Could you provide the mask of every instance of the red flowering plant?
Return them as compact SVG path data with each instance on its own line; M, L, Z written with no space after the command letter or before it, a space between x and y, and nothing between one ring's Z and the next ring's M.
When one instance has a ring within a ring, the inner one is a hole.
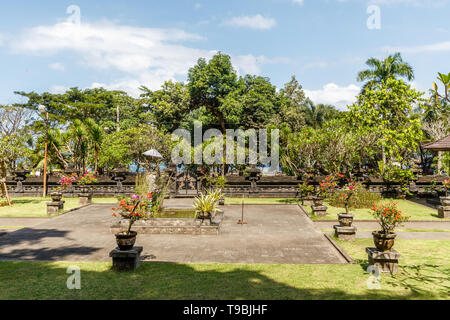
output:
M351 197L354 195L355 189L355 184L353 181L349 181L346 187L342 190L342 194L340 196L342 202L343 202L346 212L346 214L349 214L350 202Z
M97 174L97 172L87 171L84 174L79 177L77 184L81 186L87 185L94 184L98 182L98 180L95 175Z
M138 195L134 194L129 197L120 197L118 207L112 208L110 209L113 211L112 216L117 217L121 217L129 221L127 230L126 234L130 235L131 228L134 223L139 220L147 218L149 212L151 212L152 204L152 193L148 193L145 197Z
M397 209L397 203L390 203L386 204L382 204L378 207L376 204L371 208L373 216L376 218L382 229L382 234L388 234L393 233L396 227L401 224L408 221L411 218L408 216L404 216L401 211Z
M444 187L445 191L445 197L448 197L448 189L450 189L450 179L447 179L442 182L442 183Z
M70 188L73 184L74 182L75 184L77 180L77 176L74 174L75 175L67 176L63 175L60 180L59 185L60 183L60 187L58 187L54 190L62 191L65 191Z
M322 181L316 189L316 193L318 197L326 198L334 193L337 186L336 177L335 175L329 175Z

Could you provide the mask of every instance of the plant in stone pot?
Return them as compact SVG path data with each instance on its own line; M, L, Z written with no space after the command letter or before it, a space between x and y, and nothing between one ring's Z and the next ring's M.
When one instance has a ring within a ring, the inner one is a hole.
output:
M354 218L354 216L350 211L351 201L350 201L355 192L355 186L354 182L350 181L346 187L341 191L340 199L342 202L345 209L345 213L340 213L338 214L338 218L340 225L344 227L348 227L351 226Z
M204 220L205 219L211 219L212 215L212 213L216 210L218 210L217 205L219 198L217 197L221 196L214 192L208 192L206 195L202 194L194 199L194 203L193 207L195 208L197 216L197 218Z
M302 199L302 205L304 202L304 200L306 200L312 196L315 190L315 188L314 186L310 184L310 179L312 176L311 174L307 174L304 181L298 186L298 190Z
M87 171L82 175L78 178L77 185L81 187L81 192L79 195L79 201L80 205L87 205L91 203L92 199L92 192L90 192L88 186L94 184L98 182L98 180L95 176L96 172Z
M124 251L132 249L134 245L136 240L137 232L131 230L134 223L139 220L147 217L147 213L151 211L152 199L152 195L150 192L145 198L138 195L133 195L129 197L122 197L120 200L117 208L112 208L113 212L114 211L112 215L116 217L119 216L123 219L128 220L128 225L127 230L115 234L117 244L120 250Z
M404 216L400 210L398 210L396 203L390 203L386 204L381 204L380 206L374 205L371 210L373 215L377 221L380 225L382 230L372 232L374 243L377 249L383 252L390 251L393 246L396 237L395 228L401 224L408 221L410 217Z
M86 171L84 174L79 177L77 184L86 192L88 188L87 187L98 182L98 180L95 175L97 172Z
M445 196L444 197L440 197L440 199L442 206L450 206L450 199L448 191L450 188L450 179L447 179L442 182L445 192Z

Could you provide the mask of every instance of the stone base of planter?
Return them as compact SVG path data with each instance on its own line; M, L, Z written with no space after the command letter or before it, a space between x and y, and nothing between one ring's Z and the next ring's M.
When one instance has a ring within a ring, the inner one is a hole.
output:
M325 206L311 206L313 215L314 215L318 217L325 217L326 215L327 207Z
M64 207L64 201L60 201L58 202L48 202L47 205L47 215L49 216L58 215L61 209L62 211Z
M92 204L92 193L80 193L79 196L79 205L83 206L85 205Z
M450 206L439 206L438 209L438 216L441 218L450 218Z
M122 251L117 248L111 251L109 255L112 259L113 264L112 266L113 270L118 271L133 271L137 269L139 265L141 252L143 251L143 247L135 246L130 250Z
M353 226L348 227L344 227L337 225L335 225L334 228L335 232L335 236L340 240L345 241L353 241L355 240L357 228Z
M368 260L369 264L378 267L380 273L385 273L394 274L398 272L398 260L402 257L397 251L393 250L386 252L382 252L375 248L365 248L368 255Z

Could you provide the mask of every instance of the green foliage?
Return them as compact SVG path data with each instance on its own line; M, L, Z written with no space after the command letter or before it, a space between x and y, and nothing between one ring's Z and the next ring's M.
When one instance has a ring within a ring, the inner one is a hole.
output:
M214 192L209 191L207 194L202 194L194 199L194 204L193 206L198 213L212 213L213 211L218 209L217 207L217 203L221 196L216 192L218 191Z
M357 103L350 107L350 111L347 119L351 125L361 128L361 130L375 134L377 137L377 146L384 151L391 161L403 161L410 155L416 151L418 145L422 138L423 134L419 116L413 112L413 107L423 102L422 93L415 90L401 80L397 80L390 78L380 84L376 84L374 89L366 91L360 95Z
M414 79L414 74L413 69L408 63L403 61L400 53L396 53L389 56L383 60L380 60L375 58L371 58L366 61L366 64L371 68L366 70L359 72L357 80L360 81L367 81L363 87L363 93L367 90L372 90L376 88L376 86L381 84L389 79L394 79L400 76L405 78L410 81Z
M361 182L354 183L354 188L352 192L352 195L349 200L348 205L349 208L359 209L366 208L372 208L373 204L378 202L383 198L377 193L368 191ZM330 205L341 208L345 208L345 197L342 195L348 193L348 191L344 189L336 192L330 196L329 201Z

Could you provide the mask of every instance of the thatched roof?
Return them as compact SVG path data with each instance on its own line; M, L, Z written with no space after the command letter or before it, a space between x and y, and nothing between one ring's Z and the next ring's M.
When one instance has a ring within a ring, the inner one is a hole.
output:
M424 145L423 144L423 148L430 150L439 151L450 151L450 135L447 136L435 142L428 143Z

